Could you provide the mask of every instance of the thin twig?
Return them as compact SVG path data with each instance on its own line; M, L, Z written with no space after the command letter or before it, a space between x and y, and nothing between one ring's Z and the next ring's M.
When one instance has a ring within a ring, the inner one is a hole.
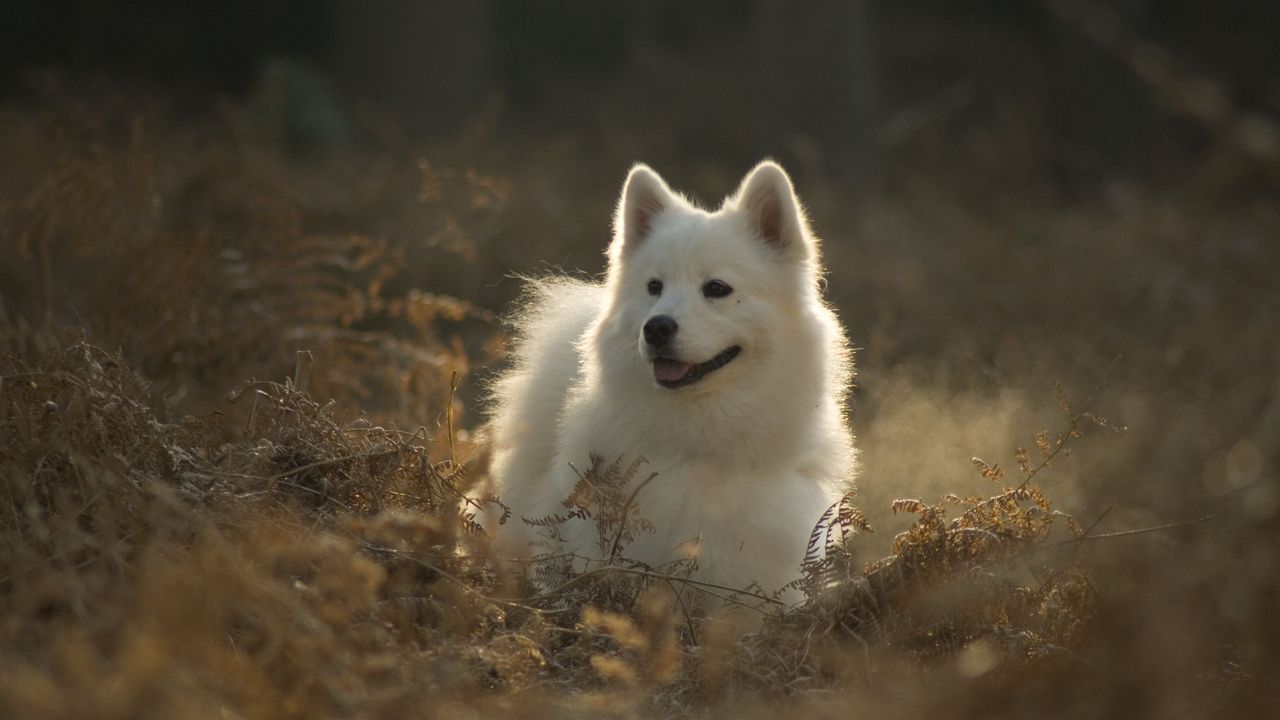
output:
M1046 547L1053 547L1090 540L1107 539L1130 536L1186 527L1201 524L1218 518L1219 514L1213 514L1190 520L1174 522L1149 527L1105 533L1094 535L1084 535L1059 542Z
M335 458L331 458L307 464L264 478L270 482L275 482L287 477L303 473L310 470L339 464L358 459L370 459L382 457L398 453L398 449L372 451L370 452L352 454Z
M626 522L630 508L639 492L650 482L659 475L655 472L649 476L634 489L624 504L622 511L618 529L613 541L609 555L611 560L617 557L622 536L626 528Z
M466 592L484 601L529 611L538 614L547 612L546 610L487 595L474 588L465 581L457 577L437 566L411 554L391 548L365 543L365 549L388 553L408 560L422 567L433 571L452 582Z
M1064 450L1068 442L1079 429L1079 425L1082 418L1088 417L1095 422L1091 409L1094 399L1108 383L1112 372L1121 358L1117 354L1103 373L1102 378L1086 398L1083 404L1081 412L1068 415L1068 430L1061 436L1052 452L1043 458L1040 464L1029 472L1015 490L1023 490L1036 475L1050 464L1053 459ZM1062 383L1058 383L1059 391Z
M456 461L454 432L453 411L455 397L458 386L458 374L456 369L451 372L448 401L446 407L446 420L451 467L456 467Z
M696 631L691 617L684 599L679 591L675 588L674 583L669 580L667 582L668 586L674 595L684 617L690 637L690 642L695 646L699 645Z
M1108 506L1095 520L1092 524L1081 533L1080 537L1088 536L1110 513L1115 506Z
M302 485L286 481L280 481L278 484L298 490L314 494L325 500L333 503L339 506L348 512L354 512L353 508L334 497L329 493Z
M681 583L696 587L720 599L762 612L759 608L707 591L712 589L748 597L781 606L787 606L782 601L752 592L707 582L694 580L652 571L614 566L606 566L585 571L551 590L533 596L530 600L535 601L554 597L569 587L596 575L609 572L615 572Z

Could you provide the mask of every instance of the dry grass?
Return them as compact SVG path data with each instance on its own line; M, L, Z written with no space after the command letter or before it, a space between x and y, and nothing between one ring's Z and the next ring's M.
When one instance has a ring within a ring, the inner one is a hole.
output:
M844 543L856 539L854 513L835 514L808 571L809 604L791 609L757 593L692 583L685 567L650 568L625 560L625 538L645 525L629 504L628 472L598 463L592 485L601 496L582 502L614 547L608 561L584 570L559 555L537 557L535 591L505 562L487 555L485 540L458 509L473 465L451 462L423 437L356 422L343 424L290 383L252 382L227 403L253 403L241 440L229 441L223 411L173 424L161 422L147 405L146 387L119 356L76 341L35 360L9 359L3 370L4 563L0 565L5 623L1 701L13 717L201 716L223 712L256 717L376 717L417 712L446 698L498 708L535 710L696 713L750 696L780 702L809 692L838 690L854 676L884 673L877 655L897 650L927 665L982 644L983 662L1023 664L1073 648L1093 606L1083 565L1035 558L1061 518L1029 482L987 499L948 499L961 513L948 523L944 507L904 500L900 509L920 516L889 558L864 571L843 562ZM1005 576L1015 559L1035 568L1038 580ZM705 612L704 591L741 612Z

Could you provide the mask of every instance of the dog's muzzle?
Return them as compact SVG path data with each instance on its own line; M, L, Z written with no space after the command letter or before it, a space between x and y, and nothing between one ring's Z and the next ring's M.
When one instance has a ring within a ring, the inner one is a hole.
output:
M712 358L702 363L692 364L665 357L658 357L653 360L653 373L656 382L664 388L673 389L690 385L699 381L707 375L725 366L740 354L742 347L735 345L722 351Z

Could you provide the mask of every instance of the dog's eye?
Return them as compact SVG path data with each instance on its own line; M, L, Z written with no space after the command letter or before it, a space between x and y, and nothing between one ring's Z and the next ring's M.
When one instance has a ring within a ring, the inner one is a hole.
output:
M727 296L733 292L733 288L727 284L719 280L711 280L704 284L702 290L704 297L711 298L719 298Z
M647 287L648 293L652 296L659 296L663 289L663 284L660 280L652 279L648 281Z

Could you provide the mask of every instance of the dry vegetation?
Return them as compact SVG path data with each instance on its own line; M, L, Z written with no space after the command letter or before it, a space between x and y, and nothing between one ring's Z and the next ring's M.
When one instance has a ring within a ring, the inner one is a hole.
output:
M799 584L808 600L794 608L754 589L699 585L680 563L655 569L626 560L626 541L646 528L629 500L646 473L600 460L586 472L571 514L599 524L605 562L547 554L527 564L493 556L471 517L482 509L485 460L467 405L477 383L470 370L497 357L502 342L489 310L516 290L486 286L512 266L495 238L547 224L548 204L521 209L553 182L580 187L599 224L531 231L521 269L531 269L557 241L591 254L603 235L613 188L571 165L556 142L500 178L467 163L499 146L483 122L451 150L414 146L374 115L362 118L369 140L313 159L289 158L272 124L230 104L205 121L171 121L148 99L80 86L0 113L6 173L0 193L0 685L0 714L9 717L209 717L770 716L971 717L1256 714L1278 701L1276 407L1273 272L1276 208L1206 199L1190 211L1143 188L1125 188L1103 209L1012 203L997 218L948 188L945 172L843 215L837 193L808 192L821 228L847 224L871 242L828 245L836 299L865 349L858 421L866 460L863 496L849 495L815 527ZM1124 434L1098 410L1114 406L1140 426ZM955 299L969 320L932 311L939 298ZM1073 408L1073 393L1047 391L1059 377L1091 399ZM1208 247L1198 239L1248 236L1254 244Z

